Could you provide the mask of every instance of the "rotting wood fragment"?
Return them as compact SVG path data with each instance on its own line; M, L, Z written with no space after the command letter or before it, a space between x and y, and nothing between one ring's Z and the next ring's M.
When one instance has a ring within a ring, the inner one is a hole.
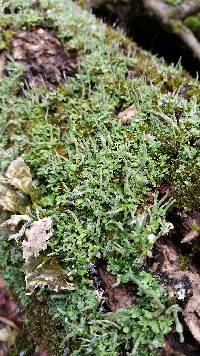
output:
M195 266L191 264L187 266L185 270L181 269L179 252L172 241L164 239L161 239L157 244L154 256L154 262L152 268L154 272L159 278L164 289L170 297L176 298L178 303L183 307L182 315L184 320L188 328L192 334L195 339L200 343L200 311L200 275L198 270Z
M62 43L52 33L40 28L31 31L18 31L13 41L13 48L12 53L14 60L23 65L25 72L25 79L29 84L37 87L40 86L46 86L50 89L55 89L58 84L60 84L64 76L73 76L76 71L77 52L65 53Z
M105 299L106 305L112 312L116 312L118 309L125 308L129 307L137 302L136 294L136 290L135 289L132 285L128 284L120 284L120 285L116 287L112 286L116 283L116 277L111 274L111 273L107 271L106 267L104 265L101 265L97 266L97 272L99 276L102 281L103 296Z

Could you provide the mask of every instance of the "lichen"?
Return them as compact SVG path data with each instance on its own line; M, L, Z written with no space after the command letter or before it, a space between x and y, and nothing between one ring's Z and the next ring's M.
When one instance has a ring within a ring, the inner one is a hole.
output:
M199 207L199 118L200 111L199 96L195 96L200 84L184 72L180 66L167 66L164 62L138 48L119 31L115 31L97 20L94 16L70 1L40 0L38 8L31 11L29 2L25 1L26 6L11 14L1 11L1 21L9 26L15 24L24 30L51 23L51 29L61 41L66 51L79 53L79 68L74 77L68 77L53 91L45 87L28 86L24 78L24 68L11 60L7 62L6 75L0 80L0 126L3 133L0 139L0 148L4 152L0 165L3 174L11 160L21 155L30 169L39 193L30 201L28 213L33 220L52 218L54 225L54 235L45 254L55 257L61 269L73 278L74 290L57 292L38 287L33 297L26 295L25 276L23 272L24 261L20 247L8 241L2 231L0 243L0 262L6 279L17 295L21 305L29 303L29 314L32 323L31 334L47 346L51 344L51 338L54 334L53 346L60 344L57 353L62 355L62 349L68 347L71 354L76 355L92 354L115 355L137 351L137 355L153 355L157 348L163 345L164 335L170 331L175 317L167 311L172 302L163 293L156 278L150 273L142 271L144 258L151 253L155 241L170 229L165 214L174 203L181 209L188 211ZM138 304L113 312L101 313L101 302L97 298L88 270L90 264L103 261L110 272L123 284L134 283L132 276L137 280L137 292ZM128 125L121 125L116 115L133 105L137 109L137 113ZM160 184L168 182L171 189L171 197L159 193ZM54 333L57 326L59 333ZM50 323L53 329L48 330Z

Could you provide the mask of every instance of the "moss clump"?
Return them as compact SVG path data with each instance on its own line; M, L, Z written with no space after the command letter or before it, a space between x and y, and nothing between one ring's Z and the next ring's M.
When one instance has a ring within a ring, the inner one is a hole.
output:
M165 0L165 1L167 4L175 6L180 4L184 1L182 0Z
M56 292L43 291L43 303L48 306L54 322L60 322L60 339L55 333L55 338L60 346L59 355L66 346L71 354L112 355L133 352L143 356L156 353L156 349L162 346L165 334L170 331L174 319L167 310L171 303L162 292L156 279L149 273L141 271L142 260L151 250L156 240L171 228L165 217L171 202L161 198L158 192L162 182L168 182L172 186L177 203L182 209L188 210L198 206L199 158L198 152L200 106L198 100L193 94L187 95L187 90L198 89L200 85L184 73L179 66L166 66L164 62L140 50L120 33L110 29L70 1L41 0L35 10L42 24L51 23L51 29L56 32L67 51L76 50L79 54L79 70L73 78L68 78L53 92L45 88L27 87L23 80L23 68L12 61L7 64L7 75L0 81L0 99L1 103L0 126L3 133L0 139L2 158L0 163L2 172L13 158L22 155L30 167L34 178L38 183L40 195L29 208L33 217L51 216L54 223L54 236L46 253L56 255L64 269L72 275L75 287L73 292ZM103 259L109 271L114 274L119 282L137 284L138 304L118 311L101 314L101 302L97 299L88 270L90 265ZM23 263L20 252L2 237L0 262L8 281L14 288L22 303L24 298L37 308L38 304L25 294ZM27 9L30 5L29 1L16 13L1 12L1 21L9 26L17 23L18 28L36 26L35 19ZM120 125L115 114L133 104L137 107L137 113L130 125ZM44 327L47 347L53 332ZM36 327L34 336L38 341L41 336ZM130 76L129 68L135 69L135 77ZM187 83L187 89L183 96L180 91ZM148 197L151 193L153 202L148 203ZM23 86L23 96L18 95ZM36 319L32 314L32 322L36 323Z
M194 16L190 16L186 18L184 22L185 22L186 26L190 27L195 33L198 29L199 31L200 25L200 13Z

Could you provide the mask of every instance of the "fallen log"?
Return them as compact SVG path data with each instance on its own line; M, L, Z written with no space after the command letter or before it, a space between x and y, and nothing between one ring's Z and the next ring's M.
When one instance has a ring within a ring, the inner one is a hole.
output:
M166 294L147 262L157 241L173 229L173 222L168 222L168 213L175 204L182 212L199 211L199 113L199 82L191 78L180 66L169 66L151 54L140 49L120 32L104 24L87 11L83 10L70 0L48 0L15 2L11 0L2 5L1 14L2 65L0 83L0 172L0 267L5 279L17 301L25 322L29 338L34 344L34 349L48 351L48 355L79 354L115 355L126 354L147 355L157 353L163 346L165 336L173 329L183 343L184 331L179 319L180 313L184 313L178 299Z

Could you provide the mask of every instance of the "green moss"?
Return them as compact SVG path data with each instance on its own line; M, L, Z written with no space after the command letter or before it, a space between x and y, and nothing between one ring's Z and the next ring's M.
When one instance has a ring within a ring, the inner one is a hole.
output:
M165 1L167 4L175 6L180 4L184 1L182 0L165 0Z
M197 15L193 16L191 16L187 17L184 22L186 26L190 27L193 31L195 31L199 29L200 25L200 14Z
M19 299L23 304L24 298L38 309L30 315L37 340L40 332L34 325L42 322L38 310L45 310L43 334L49 345L54 328L48 331L49 317L46 306L51 314L54 322L59 322L59 338L56 332L53 344L61 344L61 349L68 347L71 354L112 355L137 351L137 355L153 355L157 348L162 346L165 334L170 331L174 318L166 312L171 303L162 292L156 279L149 273L141 272L141 261L153 248L152 235L155 240L164 234L169 228L165 215L172 202L159 200L158 191L161 183L167 182L171 185L178 207L187 211L199 207L199 152L198 148L200 107L199 98L194 95L199 89L199 83L185 74L179 66L168 66L162 61L140 49L122 34L97 21L94 16L82 10L70 1L42 0L36 10L40 25L50 23L68 51L76 49L79 54L79 68L74 78L66 78L54 93L46 89L26 88L24 97L17 94L23 79L23 68L10 61L7 66L8 75L0 80L0 124L3 134L0 139L0 147L2 151L1 168L2 172L14 157L22 155L30 167L34 178L38 183L39 196L30 207L33 217L51 216L54 223L54 235L47 252L57 256L63 268L73 275L75 290L70 292L55 292L43 291L41 305L26 295L25 290L22 258L17 246L11 246L2 234L0 263L9 282L15 289ZM88 271L89 265L103 259L109 270L123 283L137 283L138 304L117 312L101 313L101 302L97 298ZM36 26L35 17L25 7L17 13L10 14L2 13L2 20L8 27L16 23L19 28ZM119 125L116 113L134 103L139 111L130 125ZM152 205L148 204L147 198L151 192L154 198ZM135 73L134 79L129 73L130 67ZM187 86L183 96L180 91Z

